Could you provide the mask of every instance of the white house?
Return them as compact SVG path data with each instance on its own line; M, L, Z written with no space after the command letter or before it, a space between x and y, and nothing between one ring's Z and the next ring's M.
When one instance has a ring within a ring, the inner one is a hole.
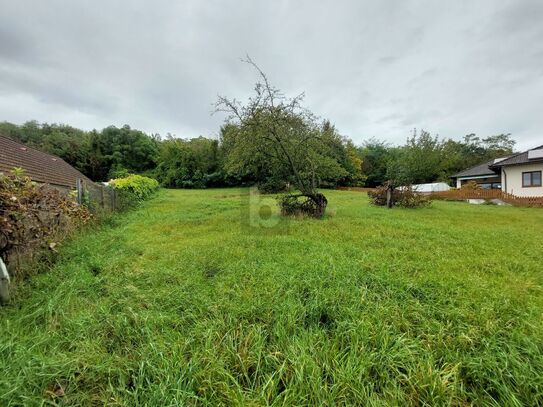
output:
M538 197L543 196L543 186L542 182L543 164L543 145L533 149L505 157L492 160L460 172L450 177L456 181L456 187L459 188L467 182L474 181L480 185L483 189L500 189L503 191L519 197Z
M543 145L536 148L512 156L491 166L491 168L500 174L501 178L501 187L502 191L521 197L539 197L543 196L543 186L542 182L543 166Z

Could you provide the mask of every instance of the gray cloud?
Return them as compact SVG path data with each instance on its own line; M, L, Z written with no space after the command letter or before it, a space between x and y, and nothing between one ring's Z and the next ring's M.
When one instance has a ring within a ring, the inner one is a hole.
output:
M414 126L457 139L473 131L483 136L510 131L519 142L519 149L543 143L543 23L543 3L539 0L494 0L442 2L407 0L393 0L378 2L351 0L257 2L252 0L224 1L107 1L79 2L55 0L0 0L0 120L22 122L29 119L67 123L86 128L128 124L149 132L174 133L179 136L216 135L223 118L209 113L218 93L243 98L250 94L256 74L238 60L248 52L264 69L275 84L291 95L306 91L306 104L317 114L334 122L341 132L359 142L374 136L401 144Z

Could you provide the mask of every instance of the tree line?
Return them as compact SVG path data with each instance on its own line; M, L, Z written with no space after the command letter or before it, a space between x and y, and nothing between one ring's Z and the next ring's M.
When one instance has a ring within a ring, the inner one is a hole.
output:
M273 192L283 189L293 174L272 150L277 146L267 140L268 134L260 133L252 121L228 121L221 127L218 139L206 137L187 139L149 134L126 125L122 127L109 126L101 130L85 131L68 125L41 123L30 121L21 125L5 122L0 123L0 134L35 148L60 157L94 181L104 181L131 173L141 174L155 178L164 186L179 188L201 188L226 186L257 185L264 191ZM449 182L452 174L486 161L513 153L515 143L510 134L494 135L482 138L470 133L459 140L434 136L426 131L413 131L403 145L395 146L377 138L372 138L358 145L343 135L329 121L301 120L299 115L286 116L283 131L288 132L288 140L296 139L303 146L309 146L304 158L311 168L311 182L320 187L351 186L375 187L389 180L402 184L442 181ZM258 119L258 123L267 123L275 113L272 109L251 116L251 120ZM301 176L308 168L300 167ZM248 140L258 140L257 144ZM317 123L310 126L306 123Z

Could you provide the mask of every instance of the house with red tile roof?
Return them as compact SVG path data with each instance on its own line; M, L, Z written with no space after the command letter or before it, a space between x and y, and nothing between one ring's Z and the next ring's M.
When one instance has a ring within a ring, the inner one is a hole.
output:
M0 172L8 173L14 168L21 168L25 170L25 174L37 183L48 184L57 188L68 190L72 190L76 188L78 178L87 184L92 184L92 181L83 174L62 159L58 157L21 144L1 135L0 136Z

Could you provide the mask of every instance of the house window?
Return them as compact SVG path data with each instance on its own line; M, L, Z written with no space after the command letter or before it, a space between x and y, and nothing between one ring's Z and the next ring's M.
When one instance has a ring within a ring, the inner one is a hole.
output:
M501 184L499 183L482 183L478 184L482 189L501 189Z
M542 171L534 171L530 172L523 172L522 175L522 186L525 187L541 187L542 185Z

